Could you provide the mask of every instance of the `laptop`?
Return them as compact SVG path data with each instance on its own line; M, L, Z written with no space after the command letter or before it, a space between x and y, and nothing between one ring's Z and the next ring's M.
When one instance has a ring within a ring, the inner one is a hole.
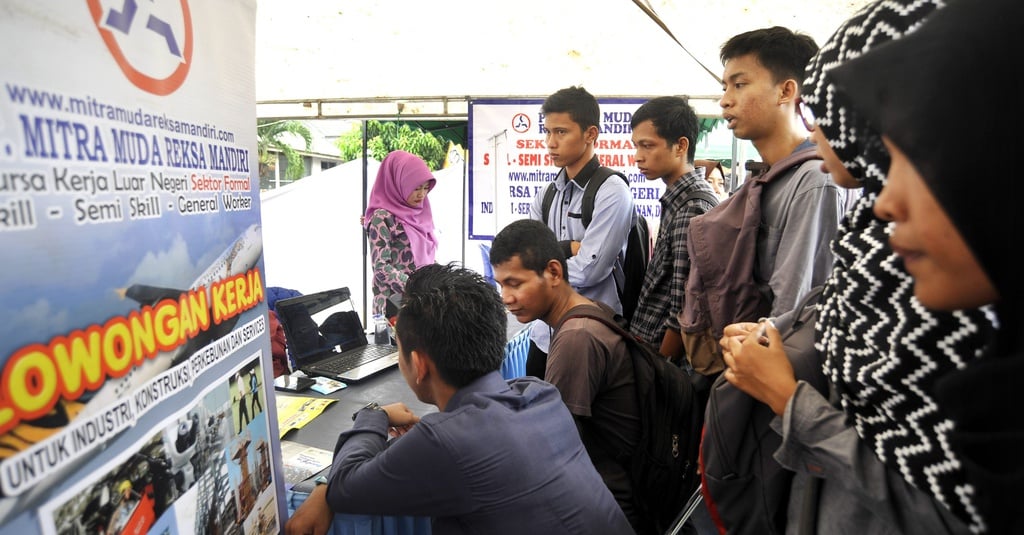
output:
M275 308L286 334L288 348L297 369L310 376L322 376L347 382L356 382L397 365L399 356L395 346L369 343L358 313L352 305L350 292L347 287L335 289L281 300L277 301ZM322 319L318 322L314 315Z

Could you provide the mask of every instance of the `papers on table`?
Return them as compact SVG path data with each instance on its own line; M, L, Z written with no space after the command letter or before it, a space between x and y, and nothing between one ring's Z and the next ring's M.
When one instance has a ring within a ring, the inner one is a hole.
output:
M288 396L275 396L278 416L279 432L279 437L285 436L290 430L302 428L310 421L321 414L336 399Z
M282 440L281 443L283 463L285 471L285 479L286 487L289 488L317 473L331 464L333 453L330 451L289 441Z

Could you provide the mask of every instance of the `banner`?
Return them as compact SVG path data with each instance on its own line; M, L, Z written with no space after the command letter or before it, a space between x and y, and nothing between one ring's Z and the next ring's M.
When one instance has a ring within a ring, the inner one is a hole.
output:
M533 200L561 170L551 164L545 144L544 116L540 111L543 100L495 100L471 100L469 110L470 165L469 190L469 240L491 240L498 231L512 221L528 217ZM601 114L600 132L595 145L595 153L603 165L622 171L629 179L637 211L646 217L656 233L661 211L660 198L665 189L662 180L647 180L635 166L635 148L631 141L632 132L630 125L633 112L647 99L599 99Z
M277 533L283 525L283 481L271 384L269 356L256 159L254 76L255 0L220 2L109 0L46 2L12 0L5 2L0 34L6 52L0 60L0 244L5 260L0 285L4 321L0 323L0 533Z

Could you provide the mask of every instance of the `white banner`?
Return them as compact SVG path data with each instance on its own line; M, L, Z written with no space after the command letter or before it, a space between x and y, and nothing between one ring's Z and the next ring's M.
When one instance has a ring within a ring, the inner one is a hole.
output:
M489 240L509 222L527 217L533 200L559 172L559 168L552 166L545 145L546 132L540 110L542 100L480 100L469 103L469 132L471 147L469 206L469 240ZM601 130L596 143L595 152L603 165L622 171L628 177L638 213L644 215L655 231L660 220L660 197L665 187L661 180L647 180L635 167L635 148L632 143L630 122L633 112L647 99L603 99L599 101L601 111Z

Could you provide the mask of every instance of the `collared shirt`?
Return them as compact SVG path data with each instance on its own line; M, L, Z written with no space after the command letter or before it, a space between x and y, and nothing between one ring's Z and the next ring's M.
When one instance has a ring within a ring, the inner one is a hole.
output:
M709 183L704 179L704 169L699 167L682 176L678 181L667 187L660 200L662 208L661 222L652 257L646 272L637 307L630 324L630 331L656 348L660 347L667 327L679 331L678 315L684 302L685 287L690 267L690 260L687 248L687 236L690 219L709 211L713 206L704 199L694 199L684 203L687 195L694 191L703 191L715 195Z
M771 316L777 316L789 311L813 288L823 284L831 273L833 258L830 243L837 234L840 221L854 201L860 196L861 190L843 189L836 185L829 174L822 172L820 160L811 160L777 177L765 186L761 198L761 213L762 223L758 233L755 270L755 278L760 281L768 281L773 297ZM812 146L808 140L795 147L794 153Z
M620 271L631 223L636 215L631 192L626 182L610 176L599 189L594 201L593 216L589 227L584 227L582 221L582 200L586 184L600 165L596 154L572 180L568 180L565 169L561 169L554 181L556 191L548 213L547 223L560 241L569 240L581 242L578 253L567 259L569 283L583 296L606 303L620 314L622 310L613 272L617 265ZM530 338L541 350L548 352L550 329L541 322L534 322ZM531 208L530 219L545 221L542 212L543 197L542 193L535 196Z
M443 412L427 414L403 436L387 443L388 416L380 411L359 411L353 429L339 435L328 483L327 501L334 512L345 513L429 516L433 518L432 532L437 535L471 533L506 534L532 533L609 534L632 533L628 521L596 471L581 443L574 421L554 386L531 377L506 381L495 370L455 392Z

